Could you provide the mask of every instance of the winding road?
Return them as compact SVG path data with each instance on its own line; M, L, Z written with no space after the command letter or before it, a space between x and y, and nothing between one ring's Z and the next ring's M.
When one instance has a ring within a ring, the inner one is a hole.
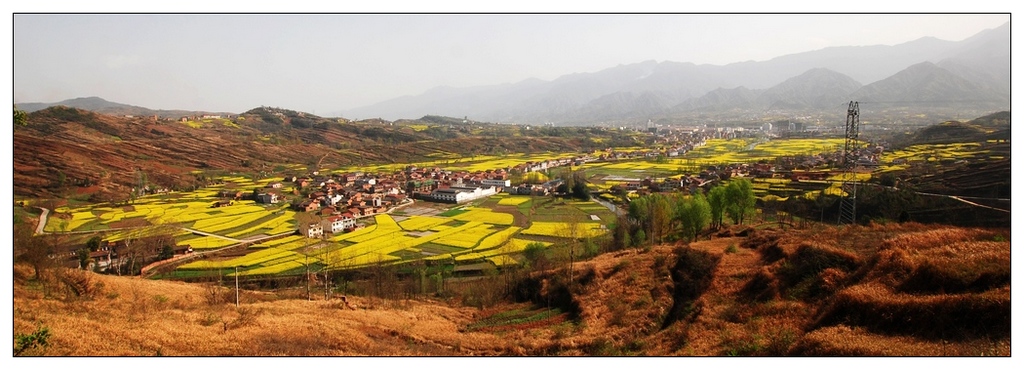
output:
M48 216L49 210L45 208L41 207L37 207L35 208L39 208L42 212L40 216L39 217L39 222L36 229L35 233L38 234L44 234L43 230L46 224Z

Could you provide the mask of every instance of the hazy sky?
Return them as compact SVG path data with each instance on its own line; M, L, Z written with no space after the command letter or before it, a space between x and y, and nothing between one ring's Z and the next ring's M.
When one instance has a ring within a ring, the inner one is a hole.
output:
M1009 15L593 15L397 15L207 15L197 14L89 15L15 14L14 19L14 103L59 101L70 98L96 96L112 101L151 108L239 112L263 105L274 106L326 115L342 114L347 109L405 95L418 95L435 86L464 87L518 82L528 78L551 80L565 74L598 71L610 67L650 60L722 65L742 61L756 61L833 46L893 45L928 36L955 42L1009 21Z

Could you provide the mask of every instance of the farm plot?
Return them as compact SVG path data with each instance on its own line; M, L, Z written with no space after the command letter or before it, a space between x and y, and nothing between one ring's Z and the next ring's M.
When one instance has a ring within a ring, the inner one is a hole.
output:
M472 250L477 252L497 248L501 246L507 241L511 240L515 241L517 239L510 239L516 234L523 229L516 227L510 227L508 228L494 233L481 240L477 246Z
M203 219L195 222L192 228L198 230L209 233L217 233L221 231L227 230L243 226L258 220L265 216L264 212L253 212L245 214L235 214L212 218Z
M517 206L524 203L529 202L532 198L528 196L510 196L502 198L500 201L499 199L498 205Z
M330 240L335 242L339 242L348 240L354 238L361 237L376 232L377 225L370 225L370 226L347 233L336 235L329 239Z
M523 234L528 235L547 236L563 238L568 238L572 233L570 229L570 224L565 222L533 222L530 227L522 231ZM578 229L576 233L579 237L595 237L604 234L606 231L601 224L590 222L582 222L578 224Z
M335 238L334 240L339 241L343 240L358 243L370 240L384 236L395 236L400 234L403 230L391 216L387 214L375 215L376 226L373 231L362 235L357 235L344 238ZM347 234L343 234L342 236L347 236L355 233L355 232Z
M237 243L237 242L214 236L200 236L202 237L193 238L178 244L188 245L197 250L210 249L214 249L223 247Z
M937 162L947 160L972 159L982 159L988 157L990 151L983 148L981 143L975 143L932 144L927 144L913 145L900 150L891 151L883 153L881 160L882 164L889 164L897 161L916 162Z
M429 231L431 228L450 222L452 219L439 217L423 216L418 216L414 215L398 223L402 229L409 231Z
M188 263L177 268L183 270L219 269L251 267L260 265L266 262L281 260L276 262L282 262L291 260L295 260L300 258L304 260L306 256L296 252L270 247L232 259L220 261L201 260Z
M461 221L476 221L498 225L512 225L514 219L511 214L495 212L486 208L464 207L465 212L450 216L453 219Z
M486 249L482 249L478 248L469 253L457 254L455 257L456 262L478 260L487 260L499 266L506 264L516 264L519 262L512 258L500 258L519 253L524 251L528 245L536 243L548 248L554 243L546 242L539 242L512 238L514 239L505 239L509 241L506 245L503 240L501 243L501 248L494 247Z
M262 215L261 220L265 220L262 222L253 222L253 225L249 225L245 228L240 230L228 233L227 236L234 237L241 237L249 235L262 230L264 234L273 235L272 230L279 230L281 225L285 225L288 227L283 231L278 233L281 233L294 230L294 211L286 210L276 217L268 213Z
M331 256L330 267L336 269L341 269L362 266L381 262L388 263L398 261L402 258L390 254L410 249L464 232L473 228L479 227L483 224L479 222L468 222L463 225L439 232L419 237L411 237L403 235L390 235L393 233L378 234L376 238L369 239L336 250Z
M305 239L303 236L297 235L290 236L270 241L263 242L260 244L268 247L278 246L298 241Z
M488 224L481 224L475 227L470 228L456 234L450 234L445 237L434 240L434 243L451 246L465 248L472 248L478 244L483 239L497 231Z

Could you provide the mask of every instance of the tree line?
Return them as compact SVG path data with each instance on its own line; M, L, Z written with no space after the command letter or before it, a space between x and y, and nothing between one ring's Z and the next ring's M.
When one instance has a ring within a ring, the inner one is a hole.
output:
M728 184L715 186L706 192L698 188L692 194L682 193L670 194L656 193L640 197L630 201L627 214L619 217L613 230L613 246L617 249L633 247L640 247L683 239L689 241L696 240L702 232L708 229L717 229L725 226L725 217L735 224L742 224L750 219L755 212L756 200L751 182L746 179L732 179Z

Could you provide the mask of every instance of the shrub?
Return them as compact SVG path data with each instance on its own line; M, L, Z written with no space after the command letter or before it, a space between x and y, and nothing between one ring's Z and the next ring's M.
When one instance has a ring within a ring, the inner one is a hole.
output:
M609 274L606 278L609 276L613 275L627 268L631 265L631 261L626 259L621 259L614 265Z
M933 339L1007 338L1010 334L1010 300L1007 287L982 293L949 294L925 296L896 293L879 284L871 283L851 287L837 293L831 304L824 308L815 323L815 328L840 324L865 327L873 332L914 336Z
M102 291L103 284L95 282L91 272L73 269L63 270L57 274L57 279L61 282L64 287L66 292L71 294L66 295L67 298L75 298L90 299L94 297Z
M48 327L39 327L35 332L28 334L16 334L15 339L15 343L14 356L20 356L30 350L37 348L44 348L50 345L48 341L51 335Z
M779 289L778 282L774 274L766 267L762 267L749 281L747 281L738 293L738 297L747 301L764 302L772 300L777 298L779 294Z
M794 254L788 258L775 272L780 281L783 288L792 298L814 298L827 291L823 288L821 272L825 270L831 268L843 271L852 271L861 265L859 257L851 253L830 247L811 244L805 242L799 246ZM835 278L836 274L831 272L830 277ZM831 286L837 286L838 282L832 282Z

